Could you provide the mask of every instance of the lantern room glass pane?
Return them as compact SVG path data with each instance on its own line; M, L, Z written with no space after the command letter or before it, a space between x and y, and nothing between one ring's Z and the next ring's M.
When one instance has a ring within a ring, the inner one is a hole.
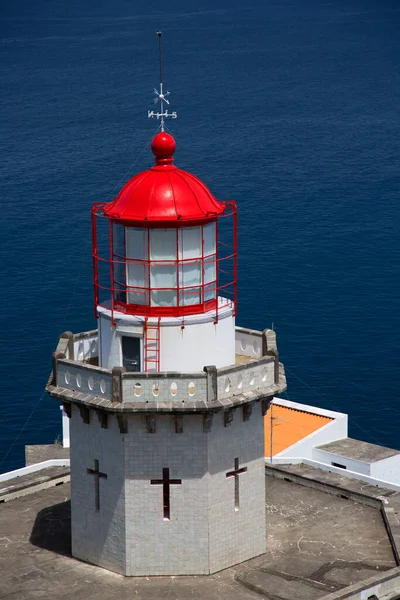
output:
M150 285L152 289L151 296L151 304L154 306L175 306L177 303L177 272L176 263L151 263L150 270Z
M115 259L113 265L114 287L114 294L115 300L126 303L125 282L125 265L121 258L121 262L115 261Z
M205 285L204 288L204 302L215 299L216 297L216 282L215 282Z
M128 288L127 290L128 304L144 305L148 305L148 290L141 288Z
M208 257L204 261L204 283L209 283L216 280L216 255L213 255Z
M196 305L201 303L201 288L186 288L180 290L180 306Z
M177 229L150 229L150 256L151 260L177 260Z
M202 277L201 261L186 261L180 264L180 305L186 305L201 304L201 288L196 286L200 286Z
M147 259L148 249L148 230L146 229L126 227L126 258L145 260Z
M201 227L188 227L182 228L178 230L179 238L179 258L182 259L194 258L198 258L202 256L202 244Z
M128 263L126 267L127 271L128 298L128 303L141 305L148 304L148 292L146 288L148 287L148 268L146 263L137 262L139 263ZM137 289L129 289L129 287L135 288Z
M177 305L177 289L173 290L152 290L151 295L151 305L159 307L169 307Z
M181 263L180 268L180 287L187 287L201 284L201 261L189 261Z
M123 225L113 223L113 229L112 233L113 239L113 254L124 258L125 252L125 229Z
M216 223L212 222L207 224L203 226L203 230L204 252L204 256L208 256L208 255L216 253Z

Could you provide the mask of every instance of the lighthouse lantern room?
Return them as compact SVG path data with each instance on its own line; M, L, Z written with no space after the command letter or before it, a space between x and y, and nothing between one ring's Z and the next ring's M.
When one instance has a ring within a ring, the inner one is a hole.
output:
M151 145L155 158L155 166L133 177L122 189L114 201L108 204L96 203L92 211L95 312L99 320L100 366L109 367L119 365L130 371L197 370L209 361L221 368L234 362L234 322L236 302L236 205L234 201L218 202L205 185L195 176L174 166L175 139L166 132L160 132L154 138Z
M71 529L72 555L79 559L130 576L210 574L262 554L266 548L264 417L274 395L287 389L284 370L279 361L274 330L258 331L236 326L237 234L235 202L219 202L197 177L174 166L175 140L165 132L163 119L177 114L164 109L169 92L164 93L160 79L160 91L155 90L160 112L149 111L149 116L161 117L161 129L151 143L156 165L130 179L111 203L96 203L92 210L94 294L98 329L75 333L62 333L53 357L53 369L46 390L63 405L63 414L70 427L71 499Z

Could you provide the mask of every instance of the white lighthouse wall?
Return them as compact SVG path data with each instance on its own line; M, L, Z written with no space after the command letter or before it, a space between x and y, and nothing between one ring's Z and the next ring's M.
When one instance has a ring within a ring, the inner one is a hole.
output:
M90 410L90 424L83 423L78 407L72 405L70 434L71 442L70 452L71 466L71 529L72 555L80 559L120 573L124 573L126 552L125 521L125 503L124 482L125 482L123 437L119 432L116 417L108 417L108 429L101 428L95 412ZM99 480L100 502L99 511L96 510L95 497L95 476L86 471L93 468L95 459L99 461L99 470L108 476Z
M121 340L122 336L127 335L135 336L143 338L143 325L138 323L118 322L113 326L109 317L105 315L99 315L99 352L100 366L107 369L111 369L116 366L122 366L122 344ZM142 353L142 368L143 370L143 350Z
M205 365L216 365L218 368L235 364L235 320L232 315L224 316L215 325L211 316L209 321L199 323L187 321L183 329L180 324L174 325L160 321L160 370L185 372L202 371ZM136 336L141 338L141 371L145 369L144 358L143 324L136 322L129 323L129 319L117 321L114 327L108 315L99 315L99 350L100 366L110 369L116 366L122 366L122 336ZM148 358L154 359L156 354L152 351L148 353ZM149 346L150 350L154 349L155 341L150 341ZM151 328L149 335L155 337L155 331Z
M232 422L225 427L223 412L215 414L210 432L208 434L208 468L209 472L208 495L209 529L209 549L210 571L212 573L242 562L266 552L265 487L264 425L260 404L255 404L249 420L244 421L242 410L236 410ZM238 475L239 497L239 506L235 506L235 478L226 476L228 472L234 471L235 458L239 458L239 468L247 467L247 471Z
M184 330L179 326L161 328L161 335L160 371L175 371L186 372L201 371L205 365L214 365L218 368L235 364L235 322L234 317L230 316L220 320L216 325L211 321L206 323L186 324Z
M207 494L207 435L203 431L203 420L201 416L184 416L182 433L176 432L174 416L170 415L156 415L155 420L155 430L152 434L146 430L144 417L136 416L129 417L128 434L124 434L126 451L125 458L126 482L126 575L140 576L153 575L184 575L209 573L209 544ZM150 480L162 480L163 468L168 468L170 479L181 480L181 484L170 485L170 519L164 518L163 505L163 485L152 484Z

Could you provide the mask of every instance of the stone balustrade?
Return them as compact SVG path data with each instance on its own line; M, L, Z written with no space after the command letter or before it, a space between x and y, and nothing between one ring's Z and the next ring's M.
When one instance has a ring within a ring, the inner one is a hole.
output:
M122 398L123 402L142 402L146 403L155 402L170 402L207 401L207 374L201 372L193 374L166 372L144 374L140 373L124 373L122 376Z
M81 400L84 396L121 404L165 405L194 404L233 400L241 398L244 402L255 393L259 395L266 391L274 389L276 394L279 390L280 375L278 356L276 349L275 333L269 329L263 332L236 327L236 364L218 369L212 366L205 366L204 372L188 373L162 372L152 373L126 372L120 367L109 370L97 366L98 358L98 337L97 330L90 331L78 334L66 333L61 336L54 358L52 386L80 394Z
M88 364L84 364L68 359L60 359L57 361L56 384L58 387L79 392L87 395L91 395L110 400L112 399L112 374L109 370Z

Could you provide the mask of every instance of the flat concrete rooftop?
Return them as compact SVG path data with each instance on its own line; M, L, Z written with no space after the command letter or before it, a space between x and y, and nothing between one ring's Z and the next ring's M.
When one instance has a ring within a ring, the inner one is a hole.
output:
M319 446L318 449L333 453L344 457L361 461L365 463L372 463L400 454L400 451L369 443L351 438L345 438Z
M0 598L10 600L51 599L102 600L148 599L195 600L255 600L261 597L271 600L315 600L343 587L395 566L392 550L380 513L377 509L280 479L267 477L266 515L267 521L267 552L260 557L208 577L161 577L125 578L94 566L80 562L70 557L70 516L69 487L67 483L0 504Z

